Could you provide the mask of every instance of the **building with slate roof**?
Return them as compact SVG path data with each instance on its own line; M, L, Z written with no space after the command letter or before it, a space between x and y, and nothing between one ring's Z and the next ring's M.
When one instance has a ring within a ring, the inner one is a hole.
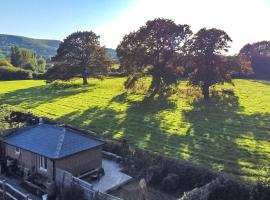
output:
M75 177L91 170L97 169L102 167L102 147L104 142L95 138L87 136L77 131L67 128L59 127L54 125L42 124L21 129L14 133L9 135L4 138L6 156L16 159L21 166L32 173L39 172L53 179L55 179L57 168L72 173Z

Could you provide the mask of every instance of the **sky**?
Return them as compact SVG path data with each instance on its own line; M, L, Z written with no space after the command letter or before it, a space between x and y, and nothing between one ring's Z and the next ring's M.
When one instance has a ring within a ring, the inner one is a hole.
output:
M101 44L107 47L116 48L124 35L144 25L146 21L159 17L172 19L178 24L189 24L194 33L203 27L210 28L218 28L226 31L232 39L230 54L234 54L238 52L242 46L246 44L264 40L270 40L270 28L269 24L270 18L270 0L1 0L0 9L0 18L2 19L0 25L0 33L26 36L35 38L50 39L57 39L62 40L71 33L76 31L91 30L100 36Z

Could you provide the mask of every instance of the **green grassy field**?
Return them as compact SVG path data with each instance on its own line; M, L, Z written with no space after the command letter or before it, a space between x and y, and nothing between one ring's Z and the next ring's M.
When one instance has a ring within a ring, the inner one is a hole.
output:
M179 92L167 100L160 98L150 99L142 94L134 94L126 93L123 87L124 78L112 78L114 79L96 80L90 79L90 86L64 89L56 89L46 85L44 81L20 81L0 82L0 103L15 105L21 108L29 110L35 114L53 119L98 133L101 137L114 139L125 138L136 147L149 150L170 156L189 160L217 170L223 170L243 177L254 178L258 176L266 176L263 167L269 165L270 161L270 82L247 80L235 80L235 86L227 85L214 88L219 92L209 103L205 103L200 97L198 90L187 87L185 82L181 82ZM233 89L234 95L220 92L225 89Z

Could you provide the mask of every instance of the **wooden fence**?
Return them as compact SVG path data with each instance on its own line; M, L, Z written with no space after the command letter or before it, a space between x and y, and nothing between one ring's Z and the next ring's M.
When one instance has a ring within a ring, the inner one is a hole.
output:
M119 198L111 195L94 190L92 184L89 183L83 180L73 176L72 174L66 171L56 168L56 181L57 183L60 187L60 191L64 192L65 188L69 188L75 185L82 189L82 190L84 194L84 198L88 200L123 200Z
M32 200L30 199L28 194L25 194L21 192L12 186L13 185L8 184L5 180L1 180L3 181L0 181L0 191L2 195L2 199L5 200Z

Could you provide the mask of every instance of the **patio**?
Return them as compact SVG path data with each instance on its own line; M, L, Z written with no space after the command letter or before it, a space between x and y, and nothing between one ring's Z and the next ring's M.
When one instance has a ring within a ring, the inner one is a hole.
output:
M94 189L101 192L107 192L123 185L128 182L132 180L132 177L129 176L125 174L121 171L122 169L118 163L117 162L105 159L103 159L102 162L102 166L106 174L99 179L100 180L90 181L86 179L85 180L89 182L93 185L93 189Z

